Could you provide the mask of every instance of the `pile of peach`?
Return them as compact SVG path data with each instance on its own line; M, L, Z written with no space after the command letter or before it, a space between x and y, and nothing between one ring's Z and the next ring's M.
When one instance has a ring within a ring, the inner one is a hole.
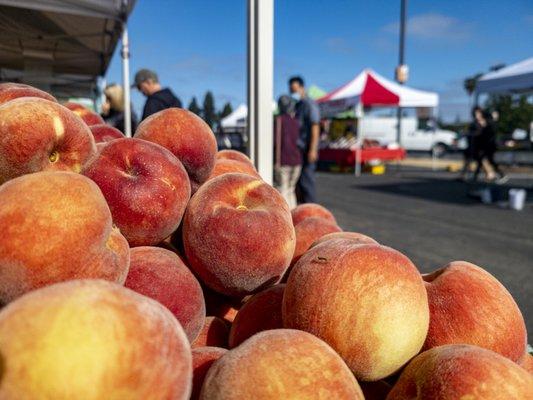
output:
M291 210L278 192L262 180L249 159L236 151L217 151L214 135L202 119L183 109L168 109L145 119L131 139L110 127L94 112L75 104L62 105L46 92L21 84L0 84L0 351L0 400L236 399L533 399L533 362L526 350L527 337L524 319L513 298L497 279L480 267L464 261L454 261L430 274L422 276L407 256L361 233L342 231L332 213L317 204L303 204Z

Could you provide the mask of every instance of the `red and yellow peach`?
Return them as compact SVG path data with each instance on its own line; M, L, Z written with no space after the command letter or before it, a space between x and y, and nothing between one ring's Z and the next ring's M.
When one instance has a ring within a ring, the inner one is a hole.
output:
M0 224L3 233L0 237L0 303L7 303L27 292L49 284L67 280L86 278L99 278L123 284L128 272L129 262L129 248L125 239L113 225L110 210L101 192L94 182L84 176L70 172L41 172L16 178L0 186Z

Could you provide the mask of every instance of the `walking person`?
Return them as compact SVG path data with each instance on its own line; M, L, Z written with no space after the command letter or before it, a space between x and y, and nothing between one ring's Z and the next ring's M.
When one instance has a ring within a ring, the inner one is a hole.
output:
M477 164L473 179L475 182L483 167L488 181L497 181L497 183L504 183L507 179L493 158L497 150L496 139L496 132L493 119L490 114L484 111L479 107L475 107L473 111L474 120L471 126L471 130L473 133L473 152Z
M280 192L287 202L290 209L294 208L297 204L295 191L297 182L300 176L302 160L301 150L298 146L298 142L300 134L300 124L294 113L294 103L289 96L284 95L279 97L278 102L278 109L279 113L274 122L274 143L275 147L274 152L275 157L274 172L274 187Z
M143 111L142 120L155 113L162 110L173 107L182 107L182 103L169 88L163 88L159 82L159 78L155 72L148 69L141 69L135 74L134 83L132 86L136 87L147 99Z
M124 101L124 91L122 86L117 84L110 84L104 90L105 100L102 105L102 116L106 123L118 129L123 133L125 133L125 124ZM135 132L138 122L137 116L132 108L131 113L131 131Z
M317 104L311 99L307 95L303 78L299 76L294 76L289 79L289 90L293 98L297 101L296 106L296 116L300 123L299 147L302 154L302 169L297 184L298 199L300 203L316 203L317 201L315 178L316 163L318 159L318 150L320 130L320 112Z

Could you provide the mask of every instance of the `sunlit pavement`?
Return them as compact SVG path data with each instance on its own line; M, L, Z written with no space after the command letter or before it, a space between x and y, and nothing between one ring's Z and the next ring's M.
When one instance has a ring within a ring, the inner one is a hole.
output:
M455 180L457 174L403 166L398 173L393 165L389 167L385 175L375 176L367 174L357 178L351 174L318 173L317 183L320 202L332 211L343 229L365 233L382 243L403 252L425 273L443 266L452 260L466 260L481 266L497 277L513 295L525 316L529 333L529 342L533 341L533 303L531 294L533 287L533 176L529 174L514 174L505 185L493 187L501 198L496 200L504 201L509 188L517 187L526 189L528 197L524 211L517 211L501 208L497 204L485 205L477 198L470 197L469 193L485 186L481 184L476 186Z

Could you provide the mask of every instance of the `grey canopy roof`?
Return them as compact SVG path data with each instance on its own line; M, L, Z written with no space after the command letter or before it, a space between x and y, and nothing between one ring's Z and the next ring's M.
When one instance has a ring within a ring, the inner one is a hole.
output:
M59 97L95 97L97 78L105 74L122 31L122 22L126 20L134 5L134 0L0 0L0 80L8 81L13 80L28 83L49 91Z
M533 56L520 62L508 66L495 71L490 72L482 76L478 81L476 85L476 93L524 93L533 92Z

